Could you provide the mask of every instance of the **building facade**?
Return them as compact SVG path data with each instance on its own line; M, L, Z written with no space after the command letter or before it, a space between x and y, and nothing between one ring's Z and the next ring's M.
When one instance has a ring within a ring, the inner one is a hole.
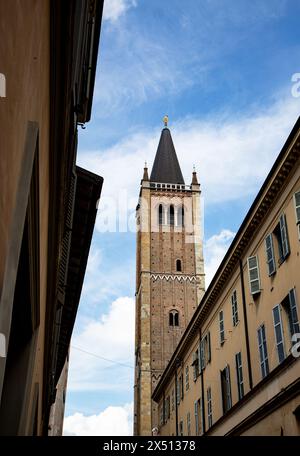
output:
M300 302L300 121L299 118L272 168L191 320L159 382L152 396L159 408L159 435L300 435L300 429L300 333L299 324Z
M191 185L185 185L169 129L165 126L162 131L151 175L149 180L147 167L145 167L136 214L137 224L136 324L136 337L135 348L136 366L135 370L134 431L135 435L152 435L158 425L157 406L151 399L151 395L165 368L168 363L204 292L204 278L202 244L200 225L200 189L195 170Z
M0 119L1 131L0 154L0 429L0 435L47 435L51 405L55 402L57 384L67 357L72 332L80 297L103 179L76 166L78 125L90 120L102 14L103 0L52 0L7 2L0 0L0 73L5 76L5 93L0 96Z

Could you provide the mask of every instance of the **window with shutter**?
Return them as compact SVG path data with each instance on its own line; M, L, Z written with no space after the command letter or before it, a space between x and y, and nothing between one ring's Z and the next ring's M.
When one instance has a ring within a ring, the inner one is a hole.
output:
M196 381L199 374L199 350L197 349L193 354L193 360L192 364L193 368L193 380Z
M235 355L236 365L237 384L238 388L238 395L240 401L244 395L243 374L242 369L242 365L241 352L240 352Z
M171 410L174 411L175 405L175 396L174 389L172 389L171 398Z
M189 366L186 366L185 371L185 379L186 391L190 390L189 389Z
M265 327L263 323L258 329L258 344L259 350L260 362L262 377L263 379L269 372L268 358L267 349L266 336L265 331Z
M170 417L170 396L167 396L166 401L166 407L165 416L166 422Z
M283 335L283 330L282 325L281 312L280 305L278 305L273 308L273 317L275 336L277 351L279 362L280 364L285 358L284 342Z
M238 309L237 298L237 294L236 290L234 290L231 297L232 311L232 316L233 326L236 326L238 322Z
M177 380L176 395L176 399L178 406L180 402L180 382L178 378Z
M276 267L274 251L273 240L272 234L270 234L266 237L265 241L266 253L267 261L269 276L273 275L276 271Z
M296 214L296 222L297 224L300 223L300 191L299 191L294 194L294 198Z
M208 427L209 429L212 425L212 399L211 392L211 388L210 386L207 390L207 404L208 422Z
M292 336L296 333L300 333L300 327L298 317L297 306L296 293L296 289L294 288L290 290L288 294L281 303L282 308L285 312L288 322L290 336L292 339Z
M203 369L204 371L205 366L204 349L204 342L203 338L200 342L200 373Z
M160 408L160 426L163 426L164 424L164 410L163 403Z
M191 421L190 412L188 412L187 415L187 435L190 436L191 434Z
M225 337L224 322L224 316L223 311L220 311L219 314L219 320L220 338L220 343L222 346L225 341Z
M231 392L230 377L229 366L227 365L221 372L221 385L222 397L223 409L223 413L226 413L231 407Z
M183 374L181 374L180 379L180 396L183 401L184 395L184 383Z
M179 424L179 435L182 436L184 435L183 425L183 421L181 420Z
M248 269L249 277L250 291L252 295L254 295L260 293L261 289L260 280L259 268L258 259L257 255L253 256L248 258Z
M208 341L208 362L212 361L211 360L211 341L210 334L209 330L207 335Z
M282 214L279 219L279 223L276 226L273 232L275 236L277 243L278 254L279 258L278 262L280 264L285 261L285 260L288 256L290 252L289 241L288 236L288 232L285 214Z
M299 191L294 194L295 213L296 217L296 223L298 227L298 235L300 240L300 191Z
M198 435L199 435L199 423L198 408L198 404L197 402L199 401L195 401L194 404L194 408L195 424L195 434Z
M290 252L289 245L288 235L286 219L285 213L280 216L280 222L279 220L280 225L280 229L282 246L283 257L284 259L288 256Z

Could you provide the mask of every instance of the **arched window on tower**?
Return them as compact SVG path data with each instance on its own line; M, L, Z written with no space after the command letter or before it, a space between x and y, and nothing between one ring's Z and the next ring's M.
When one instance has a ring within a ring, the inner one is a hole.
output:
M159 225L162 225L163 223L163 215L164 213L162 203L161 205L160 203L158 212L159 214Z
M177 222L178 226L184 226L184 206L179 206L177 210Z
M175 327L173 326L179 326L179 312L176 310L174 309L169 312L169 326Z
M168 211L168 224L174 226L174 205L170 205Z
M182 272L182 263L180 259L177 259L176 262L176 271L178 272Z

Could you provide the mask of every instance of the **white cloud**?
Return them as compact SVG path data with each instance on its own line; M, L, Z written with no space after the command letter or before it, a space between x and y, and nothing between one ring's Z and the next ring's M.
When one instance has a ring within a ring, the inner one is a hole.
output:
M135 262L134 255L129 258L124 259L122 263L115 261L113 265L108 268L105 264L105 248L101 249L98 247L98 243L93 243L90 252L87 265L87 271L84 282L81 297L81 302L84 302L85 309L89 311L94 311L99 305L99 303L123 294L124 292L124 284L126 284L126 289L134 287ZM105 238L100 239L100 243L105 243ZM99 274L102 270L100 281ZM127 286L132 282L132 287ZM102 218L98 219L98 225Z
M82 331L74 335L71 342L71 351L68 390L84 391L87 390L128 390L133 383L134 349L134 333L135 329L134 320L134 299L127 297L120 297L113 302L110 307L108 313L103 313L99 319L90 319L85 325Z
M132 435L133 431L132 427L133 403L122 406L110 406L108 407L97 415L86 416L81 413L76 413L73 415L69 416L64 419L64 435L83 436L127 436Z
M116 22L119 18L121 16L129 9L134 6L136 6L136 1L134 0L105 0L104 2L103 19L106 20L113 22Z
M205 276L206 289L210 283L222 260L227 251L229 246L235 235L235 233L227 229L223 229L220 233L212 236L204 243L204 254Z
M199 119L184 119L171 125L171 130L177 153L187 183L190 183L193 164L195 162L202 188L202 195L206 205L231 201L255 195L276 158L299 114L299 101L291 97L286 100L277 101L267 109L257 109L255 113L244 116L224 114L207 120ZM160 130L151 130L132 134L108 149L81 153L79 159L81 165L98 173L105 178L96 227L100 229L102 212L108 203L111 216L117 205L124 207L124 203L119 204L118 199L125 193L132 209L137 202L138 190L145 160L149 162L150 171L153 162L159 139Z
M247 15L244 14L245 8L244 2L238 2L232 6L221 7L220 1L201 1L202 7L198 7L197 2L187 8L184 2L172 1L172 9L167 2L146 2L130 20L119 20L131 8L138 4L133 0L105 0L104 12L105 26L101 36L101 49L100 68L95 89L94 105L99 105L99 111L94 110L94 114L108 121L108 128L112 117L118 112L126 112L131 105L135 107L145 102L152 101L163 96L168 104L167 98L194 86L202 87L204 91L210 91L218 80L218 74L226 56L230 56L242 42L247 47L250 34L259 33L265 23L280 17L284 12L283 0L273 0L271 7L270 0L251 2L251 6L247 4ZM222 71L227 78L238 77L234 68L222 67ZM151 3L151 8L146 4Z

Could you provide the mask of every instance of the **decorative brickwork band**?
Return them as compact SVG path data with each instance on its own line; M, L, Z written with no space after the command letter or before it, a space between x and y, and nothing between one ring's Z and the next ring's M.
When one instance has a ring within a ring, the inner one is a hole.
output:
M172 281L177 280L180 282L190 281L191 282L197 282L197 278L194 276L183 275L165 274L151 274L151 279L153 279L154 283L157 279L164 280L164 279L167 281L171 280Z

